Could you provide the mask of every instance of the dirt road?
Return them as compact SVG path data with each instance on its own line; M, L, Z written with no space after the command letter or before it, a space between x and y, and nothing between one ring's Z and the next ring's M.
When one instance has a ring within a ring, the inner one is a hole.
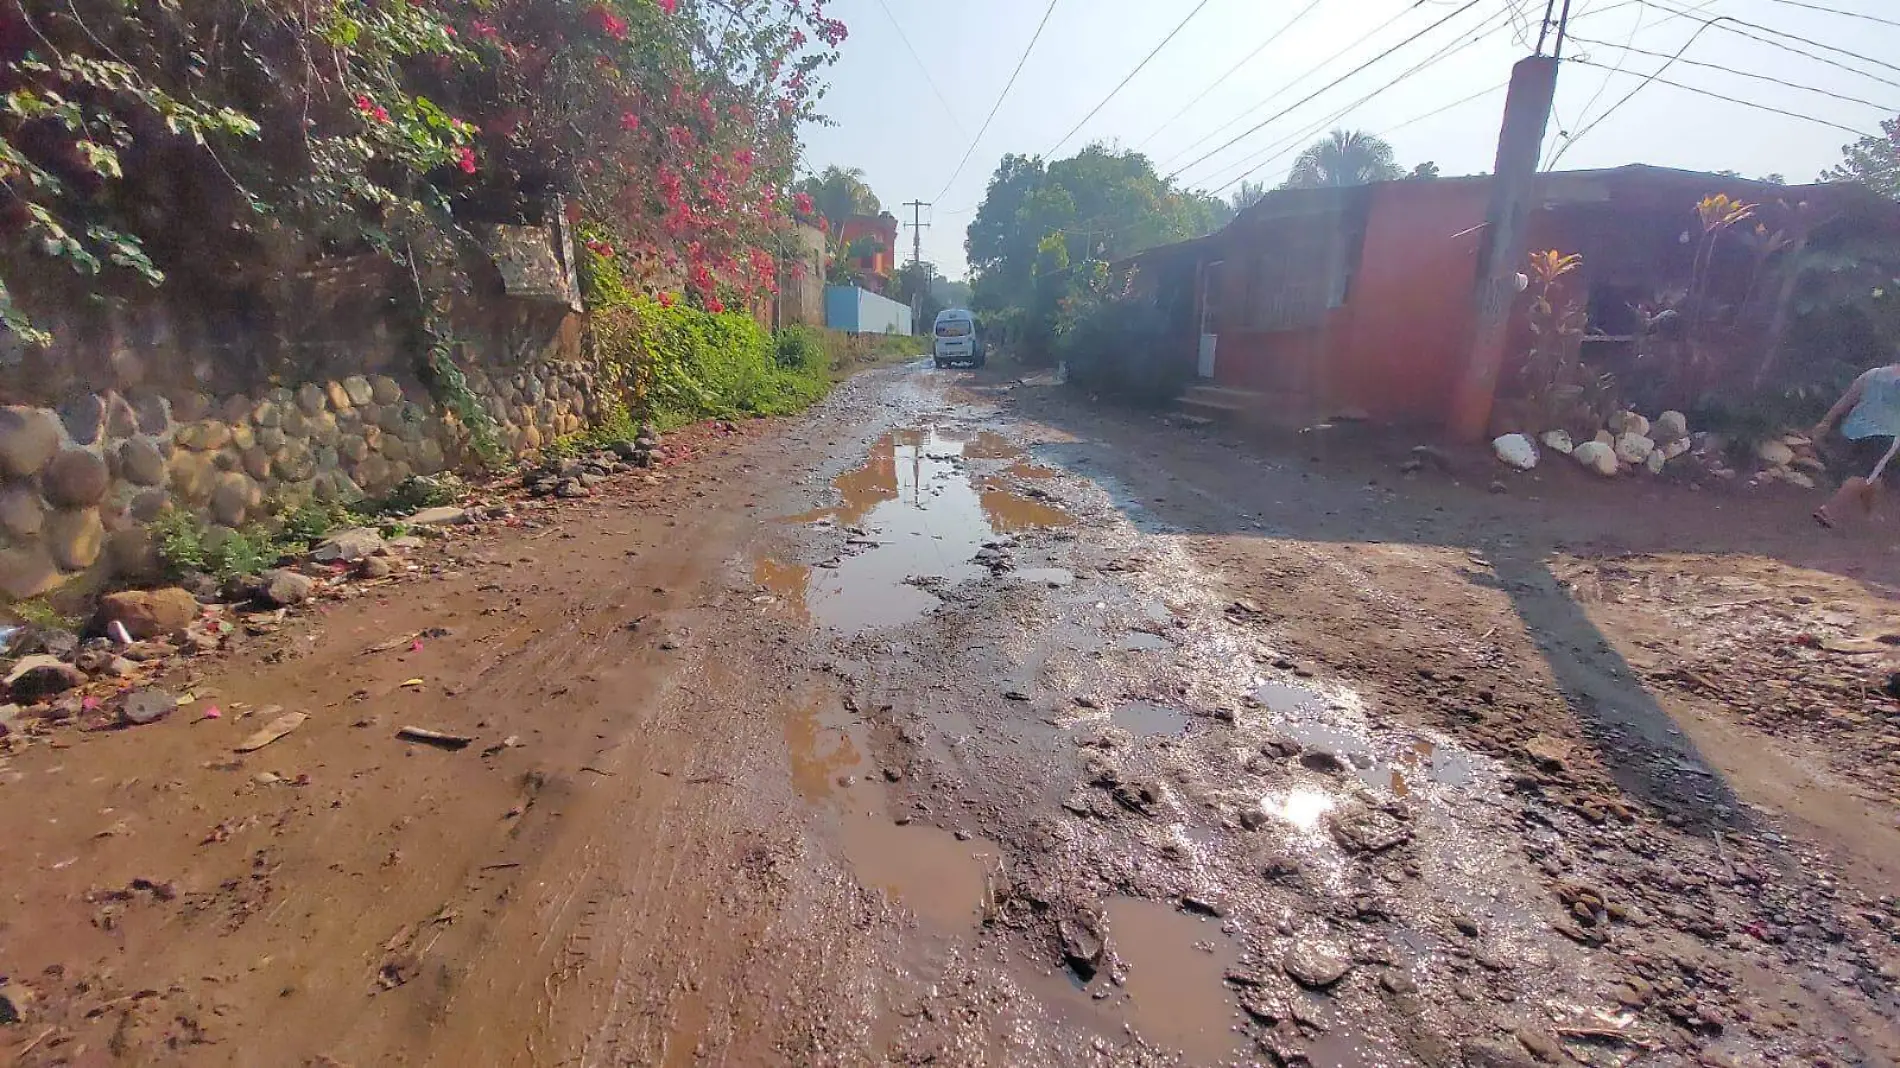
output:
M915 367L861 375L804 421L689 436L698 458L659 479L623 478L589 501L521 505L513 519L454 529L391 582L364 585L167 681L194 701L150 727L60 735L0 757L0 975L0 1054L24 1065L1388 1065L1900 1064L1900 701L1885 691L1899 560L1872 535L1817 541L1786 506L1547 475L1495 496L1314 438L1261 449L1094 407L1048 383ZM247 755L232 752L274 705L311 714L296 732ZM409 725L474 739L458 750L399 740Z

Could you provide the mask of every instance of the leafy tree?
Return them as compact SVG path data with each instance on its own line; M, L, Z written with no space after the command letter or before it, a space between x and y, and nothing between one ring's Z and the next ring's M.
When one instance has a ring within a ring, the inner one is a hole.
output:
M1865 137L1843 148L1844 158L1842 163L1823 172L1820 180L1858 182L1885 196L1900 199L1900 116L1881 123L1882 135Z
M1230 202L1235 215L1259 202L1266 195L1267 189L1264 183L1249 181L1243 179L1234 193L1230 196Z
M1407 177L1416 180L1430 180L1440 178L1441 174L1439 166L1433 161L1425 161L1415 166Z
M862 215L877 216L884 210L879 199L864 180L864 171L860 168L847 168L831 165L819 174L803 179L794 189L810 198L815 214L825 220L828 231L834 235L840 233L844 222L852 216Z
M973 303L986 308L1025 307L1037 278L1086 260L1118 261L1145 249L1210 233L1228 217L1228 205L1204 194L1178 189L1159 176L1147 156L1094 144L1069 159L1048 163L1037 157L1010 155L1002 159L967 235L966 247L975 275Z
M1304 150L1297 159L1285 184L1286 188L1344 187L1398 179L1407 173L1396 165L1394 150L1390 144L1368 133L1340 129L1334 131L1325 138Z

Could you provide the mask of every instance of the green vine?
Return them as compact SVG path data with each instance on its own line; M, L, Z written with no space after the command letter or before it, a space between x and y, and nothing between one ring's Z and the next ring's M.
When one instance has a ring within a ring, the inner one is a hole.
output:
M500 441L496 422L469 386L466 377L453 360L454 343L447 333L431 325L425 327L429 337L424 378L432 393L443 407L453 413L468 433L470 450L485 469L493 471L505 466L509 455Z

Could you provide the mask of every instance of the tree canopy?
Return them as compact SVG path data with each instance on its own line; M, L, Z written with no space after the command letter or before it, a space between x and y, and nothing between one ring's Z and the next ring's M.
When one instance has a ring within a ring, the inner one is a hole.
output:
M1233 210L1222 200L1174 187L1158 174L1147 156L1094 144L1068 159L1047 163L1039 157L1007 155L998 166L967 235L966 248L974 274L974 302L985 307L1021 306L1035 279L1085 260L1116 261L1151 247L1207 234L1230 218Z
M1900 199L1900 116L1881 123L1882 135L1865 137L1843 148L1844 160L1838 165L1827 169L1821 176L1822 181L1858 182L1886 196Z
M819 174L803 179L794 188L810 198L814 214L823 219L829 232L837 235L848 218L859 215L876 216L883 212L880 200L867 184L862 168L846 168L832 164Z
M1398 179L1407 174L1395 161L1395 152L1390 144L1371 134L1341 129L1303 150L1295 162L1284 188L1314 188L1351 186Z

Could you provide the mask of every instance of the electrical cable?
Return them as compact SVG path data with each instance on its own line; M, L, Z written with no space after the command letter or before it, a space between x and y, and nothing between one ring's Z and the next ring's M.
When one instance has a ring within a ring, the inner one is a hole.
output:
M1805 121L1839 130L1858 137L1869 137L1865 131L1812 116L1740 99L1724 94L1650 75L1644 83L1654 82L1749 108ZM1575 58L1566 61L1607 70L1611 69L1608 65ZM1579 134L1569 142L1573 143L1583 135Z
M1260 54L1325 0L1312 0L1308 4L1258 46L1176 112L1136 146L1137 150L1149 143L1163 132L1173 123Z
M961 133L962 127L954 111L917 52L912 45L907 35L891 10L885 0L878 0L879 5L886 15L915 64L957 130Z
M1732 24L1721 26L1725 30L1758 40L1766 40L1734 28L1746 27L1860 60L1891 71L1900 72L1900 66L1868 56L1784 31L1728 16L1719 16L1709 19L1704 19L1654 0L1639 0L1640 3L1692 19L1705 25ZM1843 65L1843 69L1851 70L1863 74L1867 73ZM1771 45L1778 42L1765 41Z
M1425 0L1416 0L1413 4L1396 13L1384 23L1356 39L1270 94L1264 99L1246 108L1237 116L1199 138L1156 167L1161 170L1216 137L1239 124L1332 63L1396 23L1412 10L1416 10Z
M1666 71L1694 44L1696 40L1715 23L1705 23L1692 34L1665 63L1595 119L1586 124L1574 134L1567 137L1552 155L1547 163L1541 164L1544 170L1553 170L1565 153L1576 143L1626 104L1644 88Z
M1771 76L1709 62L1668 55L1628 45L1621 45L1572 35L1571 39L1578 42L1619 49L1625 52L1657 58L1671 59L1681 64L1716 70L1742 77L1824 95L1841 101L1874 107L1887 114L1900 114L1900 108L1892 108L1867 100ZM1620 67L1613 72L1621 73Z
M1850 18L1860 19L1892 27L1900 27L1900 21L1862 13L1830 7L1801 0L1773 0L1771 1L1789 6Z
M1053 157L1056 152L1104 107L1170 43L1212 0L1201 0L1193 9L1162 41L1099 102L1066 134L1046 153L1044 157Z
M1420 71L1480 41L1505 27L1482 25L1476 35L1461 41L1449 43L1438 51L1378 89L1352 102L1318 123L1310 125L1293 134L1279 139L1250 155L1218 171L1206 180L1212 182L1241 166L1249 169L1240 178L1249 177L1261 167L1285 155L1285 151L1274 151L1294 143L1301 143L1330 127L1357 108ZM1230 179L1216 189L1224 189L1236 183Z
M1450 14L1419 31L1293 104L1264 120L1186 165L1175 169L1169 176L1171 180L1182 172L1213 156L1372 66L1478 5L1483 0L1470 0Z
M948 192L969 160L981 138L988 129L1017 80L1047 25L1059 0L1050 0L1035 31L1020 57L1010 77L978 132L972 139L955 170L935 199L939 199Z
M1287 154L1289 144L1301 145L1309 138L1329 127L1357 108L1420 72L1480 42L1504 27L1490 25L1488 19L1474 35L1461 41L1448 44L1435 53L1385 84L1341 109L1319 123L1305 128L1290 137L1283 138L1238 164L1248 168L1243 173L1215 188L1216 193L1250 177L1262 168ZM1497 90L1495 86L1480 93L1440 109L1444 110ZM1232 167L1219 173L1231 171Z

